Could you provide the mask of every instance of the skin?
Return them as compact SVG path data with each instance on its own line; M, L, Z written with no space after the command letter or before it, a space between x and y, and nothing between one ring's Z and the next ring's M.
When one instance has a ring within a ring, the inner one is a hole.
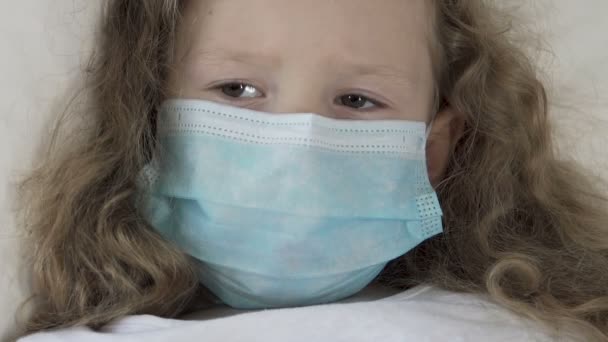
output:
M434 81L431 62L432 17L433 13L432 2L425 0L384 0L380 1L358 0L318 0L296 1L274 0L209 0L205 1L190 1L187 5L175 49L176 59L169 77L168 88L171 97L202 99L274 113L314 113L338 119L376 120L381 119L396 119L433 122L426 150L430 180L435 186L443 177L449 156L462 132L464 124L462 117L448 106L439 113L432 113Z

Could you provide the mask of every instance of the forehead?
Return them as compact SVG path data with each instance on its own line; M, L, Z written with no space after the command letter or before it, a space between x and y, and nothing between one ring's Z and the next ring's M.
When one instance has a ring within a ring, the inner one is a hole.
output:
M330 69L346 63L362 71L368 67L379 67L387 73L397 70L418 81L428 77L431 71L429 44L431 37L431 2L427 0L307 0L303 1L289 0L208 0L204 1L189 1L182 21L180 40L178 44L178 58L200 54L215 55L219 58L234 57L244 59L258 58L275 67L283 66L288 60L302 65L310 64L313 68L325 67Z

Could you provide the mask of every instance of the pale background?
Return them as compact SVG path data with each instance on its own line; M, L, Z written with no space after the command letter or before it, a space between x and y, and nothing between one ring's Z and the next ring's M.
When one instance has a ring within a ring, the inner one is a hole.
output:
M42 137L50 128L49 120L56 114L78 75L90 47L100 1L80 0L0 0L2 7L0 14L0 143L0 340L4 340L15 326L15 311L19 303L27 296L29 288L15 221L14 202L14 185L32 165ZM523 4L524 16L536 31L541 32L554 53L540 56L548 73L547 77L560 146L567 157L578 160L598 175L608 180L608 155L605 150L608 144L608 23L605 19L608 8L608 0L509 0L501 3Z

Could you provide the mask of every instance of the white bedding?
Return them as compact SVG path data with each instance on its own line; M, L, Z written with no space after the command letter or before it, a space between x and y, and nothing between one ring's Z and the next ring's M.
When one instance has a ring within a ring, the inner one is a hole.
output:
M208 341L239 342L251 341L276 342L288 341L295 342L323 341L348 342L370 341L395 342L411 341L422 342L458 342L569 341L566 337L551 336L539 326L515 316L504 309L473 295L444 292L428 286L421 286L392 296L370 301L362 296L350 303L330 304L299 308L281 309L243 313L221 318L202 320L196 316L188 320L163 319L153 316L133 316L124 318L109 324L98 333L82 327L36 334L22 339L18 342L53 342L57 341L74 342L86 341L91 342L179 341L188 342Z
M0 339L4 340L15 327L14 313L18 305L29 293L29 286L23 264L13 210L15 182L30 168L40 147L40 136L49 129L49 118L61 109L62 97L86 60L82 58L88 50L100 1L80 0L21 0L2 2L4 8L0 12L0 36L2 57L0 63L0 157ZM560 136L559 143L564 151L608 179L608 156L605 152L608 128L608 57L608 23L605 19L608 8L608 0L506 0L502 3L523 3L525 11L537 30L543 31L548 42L553 48L555 57L547 67L550 73L550 96ZM289 322L289 318L301 320L304 316L292 311L282 321L284 333L296 328L302 334L314 334L316 330L330 329L331 315L344 314L345 306L331 309L323 308L324 320L314 319L318 326L309 331ZM276 313L263 313L246 317L250 328L265 334L262 323L255 324L256 319L269 317L281 319ZM353 324L368 324L363 317L357 317L355 311L369 309L353 305ZM415 318L416 326L421 325L424 317L431 322L437 317L427 315ZM224 323L218 321L205 326L217 332ZM397 310L394 304L385 304L386 310ZM390 331L390 319L385 328ZM544 58L545 64L552 59Z

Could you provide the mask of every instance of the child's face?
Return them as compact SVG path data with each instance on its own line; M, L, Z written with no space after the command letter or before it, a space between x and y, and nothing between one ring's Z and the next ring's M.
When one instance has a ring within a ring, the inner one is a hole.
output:
M430 48L432 8L428 0L384 0L380 1L360 0L197 0L188 2L176 49L177 61L170 76L169 87L172 96L210 100L270 112L312 112L340 119L401 119L427 121L431 118L433 82Z

